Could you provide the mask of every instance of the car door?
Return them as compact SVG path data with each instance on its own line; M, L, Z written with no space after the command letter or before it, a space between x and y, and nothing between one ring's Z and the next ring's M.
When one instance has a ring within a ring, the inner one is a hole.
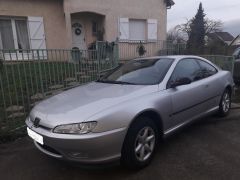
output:
M205 111L207 111L213 108L216 108L219 104L219 98L222 94L222 86L217 76L216 75L218 72L218 70L213 66L207 62L200 59L196 59L196 60L199 64L201 68L201 76L199 80L204 87L204 91L205 93L204 97Z
M167 87L168 89L168 93L169 93L171 97L172 107L172 113L170 114L172 127L179 125L187 121L188 121L206 111L205 103L203 101L207 99L206 92L206 87L201 81L201 68L199 64L195 59L186 58L179 61L174 70L168 82L168 84L171 82L175 81L180 78L189 78L192 82L191 84L179 86L174 88L171 88Z

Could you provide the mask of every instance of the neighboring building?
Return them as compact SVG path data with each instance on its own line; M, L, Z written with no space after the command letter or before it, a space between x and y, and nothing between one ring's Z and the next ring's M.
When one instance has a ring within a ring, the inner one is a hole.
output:
M207 42L215 41L215 42L219 41L225 44L230 45L234 38L230 33L226 32L213 32L215 33L211 33L207 35Z
M234 37L234 39L230 44L230 46L240 46L240 35L238 35L238 37L237 35L235 39Z
M166 40L167 9L175 3L171 0L85 0L0 0L0 49L60 49L65 48L70 49L74 47L81 49L87 49L89 45L97 40L114 41L118 38L122 41L137 40L135 41L146 40L152 41L161 40Z

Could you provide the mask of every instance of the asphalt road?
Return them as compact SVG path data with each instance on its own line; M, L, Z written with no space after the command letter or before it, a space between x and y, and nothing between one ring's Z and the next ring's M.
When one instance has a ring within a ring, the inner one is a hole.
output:
M187 179L192 180L206 180L210 179L225 180L240 180L240 109L234 109L229 117L222 119L215 117L206 118L187 127L166 140L161 144L151 165L143 170L135 172L130 171L123 168L117 164L92 167L83 167L75 164L71 164L50 158L39 152L33 145L30 139L27 137L8 144L0 145L0 179L5 180L65 180L106 179L116 180L120 179L129 180L148 180L157 179L166 180L176 179L183 180Z

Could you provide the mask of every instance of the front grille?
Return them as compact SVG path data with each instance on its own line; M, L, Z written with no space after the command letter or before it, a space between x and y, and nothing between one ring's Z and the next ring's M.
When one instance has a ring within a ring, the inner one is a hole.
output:
M39 125L40 128L50 131L52 129L50 128L45 126Z
M42 145L38 143L37 143L39 146L45 150L54 154L61 155L61 153L60 153L56 150L46 145Z
M41 121L39 125L37 125L39 126L34 128L41 128L49 131L53 128L51 128L41 125ZM34 121L37 119L41 120L41 119L37 117L35 118L34 118L30 116L29 118L30 122L34 124Z

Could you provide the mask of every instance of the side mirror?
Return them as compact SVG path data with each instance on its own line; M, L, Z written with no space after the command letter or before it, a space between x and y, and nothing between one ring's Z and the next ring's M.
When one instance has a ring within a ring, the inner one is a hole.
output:
M182 78L180 78L170 83L170 88L175 88L179 86L191 84L192 83L191 79L190 79L186 77Z

